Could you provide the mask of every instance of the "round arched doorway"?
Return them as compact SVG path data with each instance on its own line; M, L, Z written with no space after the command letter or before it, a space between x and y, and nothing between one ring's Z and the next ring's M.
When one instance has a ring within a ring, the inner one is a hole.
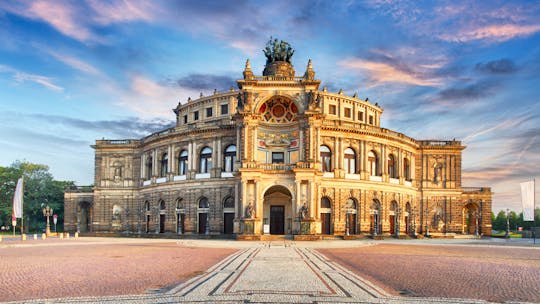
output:
M264 226L263 228L265 233L276 234L276 235L291 234L292 228L292 196L290 192L286 187L280 185L276 185L269 188L265 191L264 197L263 210Z

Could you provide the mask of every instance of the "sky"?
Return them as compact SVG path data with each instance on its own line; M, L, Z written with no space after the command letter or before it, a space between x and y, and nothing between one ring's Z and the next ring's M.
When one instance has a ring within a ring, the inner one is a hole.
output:
M461 140L464 145L462 169L463 186L492 186L494 212L508 208L521 212L519 183L538 177L540 164L540 1L403 1L381 0L351 1L120 1L52 1L0 1L0 166L8 166L18 159L48 165L56 180L73 180L81 186L93 183L94 150L90 146L97 139L139 138L172 125L175 119L172 109L189 98L230 89L241 78L245 62L249 57L254 74L261 75L265 61L262 49L271 36L290 42L295 50L292 62L298 74L304 73L308 59L312 59L316 76L330 91L366 97L383 108L382 126L418 139Z

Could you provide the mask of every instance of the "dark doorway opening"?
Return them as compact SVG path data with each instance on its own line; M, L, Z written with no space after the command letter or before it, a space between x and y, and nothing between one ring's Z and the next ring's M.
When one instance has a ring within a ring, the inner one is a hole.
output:
M284 234L284 206L270 206L270 234L276 234L280 235Z
M236 215L233 213L224 213L224 234L232 234L233 232L234 216Z
M165 223L166 215L164 214L160 214L160 228L159 232L162 233L166 232L165 231Z
M324 234L331 234L331 213L321 213L320 216L321 216L322 228L321 233Z
M206 233L207 219L207 213L199 213L198 216L198 230L199 234L204 234Z

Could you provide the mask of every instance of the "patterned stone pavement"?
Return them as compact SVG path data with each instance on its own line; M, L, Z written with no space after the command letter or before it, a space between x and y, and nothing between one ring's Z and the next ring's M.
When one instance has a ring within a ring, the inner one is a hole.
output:
M25 301L25 303L181 303L213 302L218 303L488 303L480 300L403 297L392 296L362 277L329 260L323 255L311 248L298 246L292 242L280 242L254 243L229 256L202 274L166 290L151 290L144 294L136 295L56 299Z

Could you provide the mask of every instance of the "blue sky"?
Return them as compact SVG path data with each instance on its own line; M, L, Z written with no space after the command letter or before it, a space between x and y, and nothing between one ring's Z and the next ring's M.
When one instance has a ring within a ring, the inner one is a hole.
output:
M174 123L174 115L171 109L188 98L228 89L240 78L246 58L250 58L254 72L261 75L265 59L262 50L270 35L288 41L296 50L292 61L299 75L304 72L308 59L312 59L317 78L332 91L343 89L346 94L357 93L384 107L382 125L418 139L459 139L467 146L463 154L463 178L465 186L491 186L494 193L493 210L508 208L520 210L519 182L538 176L540 159L540 1L245 1L0 1L0 165L7 166L17 159L47 164L57 180L73 180L80 185L93 183L93 151L89 146L97 139L139 138Z

